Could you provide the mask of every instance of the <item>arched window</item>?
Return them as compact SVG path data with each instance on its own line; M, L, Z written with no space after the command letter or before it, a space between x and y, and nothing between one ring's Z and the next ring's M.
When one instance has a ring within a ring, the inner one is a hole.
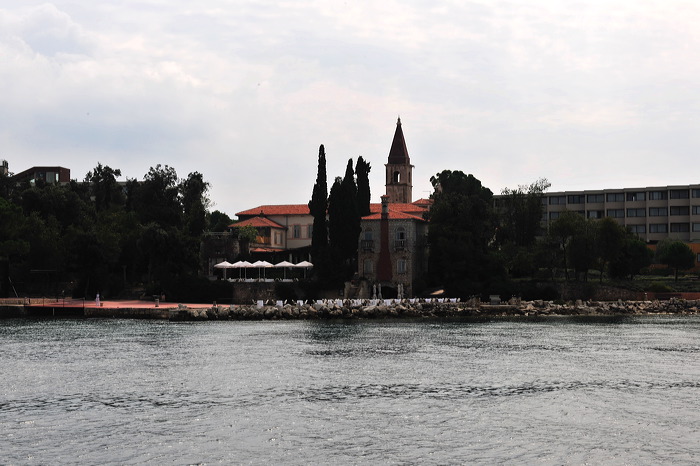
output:
M395 232L395 239L398 240L405 240L406 238L406 233L404 227L398 227Z
M395 171L393 174L393 183L399 183L401 180L401 175L399 171Z
M365 229L363 233L363 239L369 241L373 240L373 230L369 229Z

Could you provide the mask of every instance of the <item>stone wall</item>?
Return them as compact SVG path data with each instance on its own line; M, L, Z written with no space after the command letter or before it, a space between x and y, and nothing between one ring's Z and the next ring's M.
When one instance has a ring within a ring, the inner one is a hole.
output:
M184 306L170 312L170 320L305 320L328 319L377 319L400 318L406 319L467 318L573 316L625 316L663 314L680 314L687 315L700 313L700 301L673 300L667 301L622 301L612 302L592 301L561 304L544 301L521 302L517 299L502 305L487 305L474 300L466 302L411 301L407 300L387 302L372 300L338 300L314 303L252 305L223 307L217 306L207 309L189 309Z

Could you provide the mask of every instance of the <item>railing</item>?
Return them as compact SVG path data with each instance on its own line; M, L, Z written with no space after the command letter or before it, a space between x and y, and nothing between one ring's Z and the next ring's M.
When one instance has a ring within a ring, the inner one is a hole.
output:
M394 249L397 250L403 250L406 248L407 242L405 239L401 239L399 240L395 240L394 243Z
M256 238L254 244L257 245L271 245L271 237L269 236L256 236Z
M373 251L374 249L374 240L361 240L361 247L363 251Z

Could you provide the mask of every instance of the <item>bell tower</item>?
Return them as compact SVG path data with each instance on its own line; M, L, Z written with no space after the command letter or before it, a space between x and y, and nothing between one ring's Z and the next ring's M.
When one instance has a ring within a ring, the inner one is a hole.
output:
M411 165L399 117L397 121L397 124L390 151L388 161L385 165L386 169L386 194L389 198L390 203L412 203L412 173L413 165Z

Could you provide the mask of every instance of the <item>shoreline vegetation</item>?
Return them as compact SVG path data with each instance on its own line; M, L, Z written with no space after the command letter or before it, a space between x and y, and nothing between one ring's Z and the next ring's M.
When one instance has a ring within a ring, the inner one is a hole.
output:
M305 302L285 303L281 301L263 303L262 301L249 305L184 305L124 307L83 306L39 305L24 304L0 305L0 318L45 317L151 319L161 319L173 321L244 320L326 320L339 319L348 320L417 319L517 317L580 316L633 316L656 315L700 315L700 300L689 300L673 298L667 301L581 301L559 302L542 300L524 301L513 299L506 303L492 304L473 299L462 302L448 299L413 300L328 300L310 303Z

